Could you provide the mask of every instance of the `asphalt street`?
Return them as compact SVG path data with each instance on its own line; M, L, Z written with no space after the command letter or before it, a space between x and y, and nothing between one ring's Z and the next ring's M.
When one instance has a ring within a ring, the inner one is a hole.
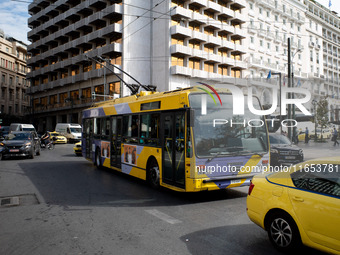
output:
M108 170L97 170L92 163L81 157L74 156L72 144L65 145L57 145L54 151L42 151L41 155L31 159L7 159L0 162L0 199L9 198L20 203L15 206L0 206L0 253L5 255L20 254L130 254L205 254L280 254L270 244L266 232L251 222L246 213L246 205L247 187L225 190L217 192L206 192L190 194L184 194L163 189L155 190L151 188L143 181ZM307 145L301 144L305 152L306 160L315 156L324 156L339 155L340 147L334 148L331 144L319 146L312 144ZM322 254L306 247L305 252L311 254Z

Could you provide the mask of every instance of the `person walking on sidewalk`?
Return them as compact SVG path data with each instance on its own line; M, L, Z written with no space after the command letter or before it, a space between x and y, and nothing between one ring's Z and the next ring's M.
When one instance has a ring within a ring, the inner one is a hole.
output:
M306 127L305 132L305 143L308 143L309 139L309 132L308 127Z
M332 141L334 141L334 146L336 146L336 143L339 147L339 142L337 140L337 134L338 136L337 131L335 127L334 128L332 136Z

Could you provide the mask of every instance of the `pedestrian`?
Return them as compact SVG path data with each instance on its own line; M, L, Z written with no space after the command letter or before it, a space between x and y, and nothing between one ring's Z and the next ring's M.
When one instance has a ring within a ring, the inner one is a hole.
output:
M336 146L336 143L339 147L339 142L337 140L337 136L338 134L336 129L335 126L333 132L332 137L332 141L334 141L334 146Z
M309 132L308 127L306 127L305 132L305 143L308 143L309 139Z

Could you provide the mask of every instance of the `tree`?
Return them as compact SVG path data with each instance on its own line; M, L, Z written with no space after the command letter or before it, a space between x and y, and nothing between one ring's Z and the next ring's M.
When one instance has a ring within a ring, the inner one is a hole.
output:
M326 97L322 99L317 103L316 117L316 121L319 126L320 126L321 130L321 141L322 139L322 132L323 128L326 128L329 121L328 114L329 113L328 104L327 98ZM315 134L317 137L317 133L315 129Z

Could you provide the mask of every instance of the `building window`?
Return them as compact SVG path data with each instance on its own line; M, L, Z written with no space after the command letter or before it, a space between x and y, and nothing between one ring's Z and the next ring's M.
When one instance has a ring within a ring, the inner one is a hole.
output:
M228 74L228 68L229 67L220 65L219 67L218 65L218 73L221 75L227 76Z
M116 82L110 83L109 86L109 95L113 96L115 94L120 94L120 82L118 81Z
M199 70L200 68L200 62L199 60L191 59L189 61L189 67L193 69Z
M84 88L86 89L82 89L82 98L91 98L92 94L91 96L91 88Z
M204 63L204 71L213 73L214 71L214 64L208 63Z
M172 66L184 66L184 58L182 57L178 57L172 56L171 58L172 62Z

